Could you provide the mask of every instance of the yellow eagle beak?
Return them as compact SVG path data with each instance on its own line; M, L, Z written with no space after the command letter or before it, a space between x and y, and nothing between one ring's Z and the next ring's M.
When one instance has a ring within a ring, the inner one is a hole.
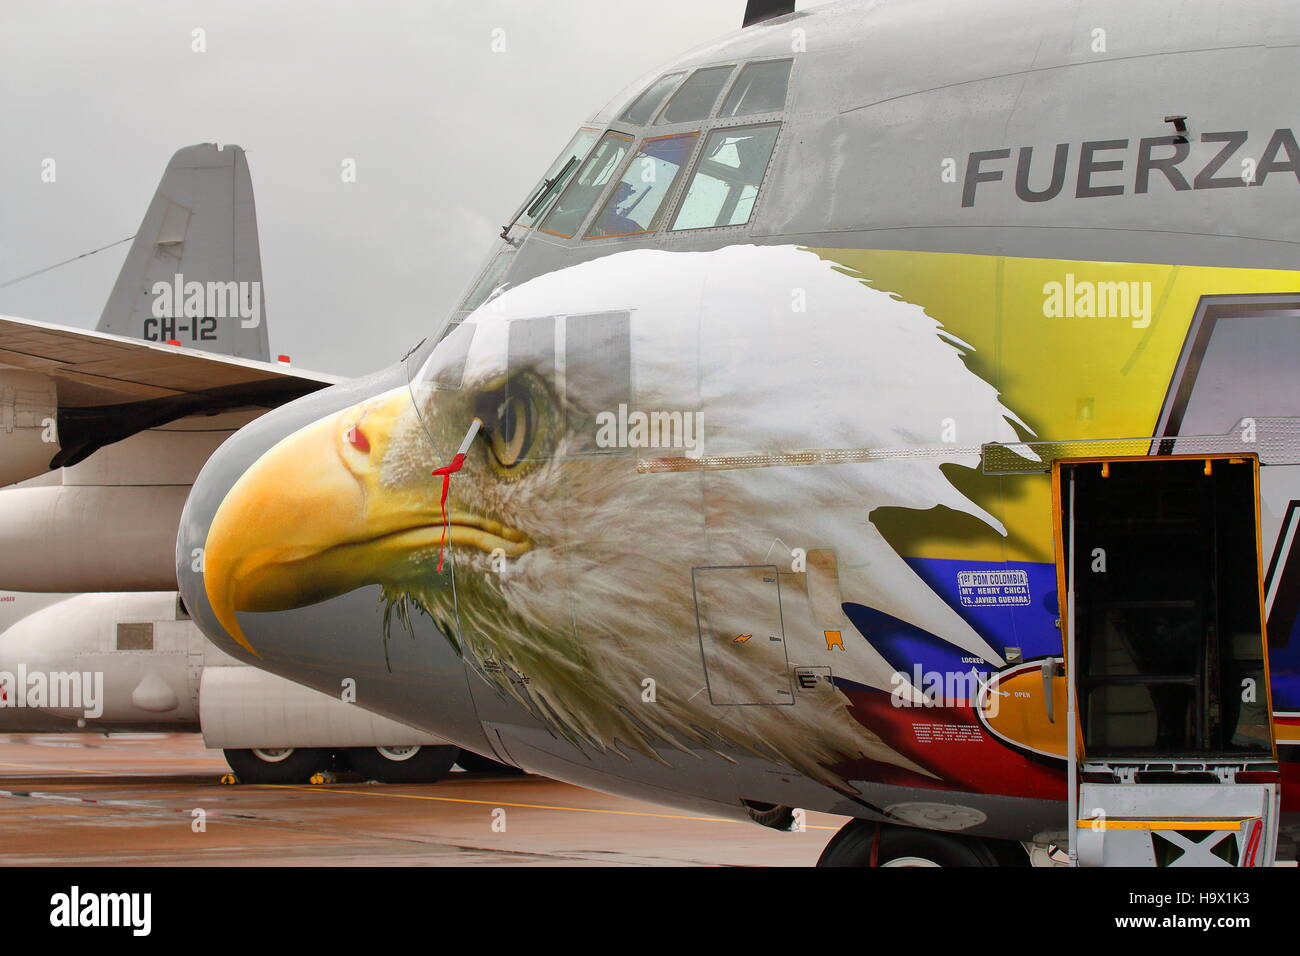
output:
M424 568L414 555L438 548L443 535L440 480L434 477L400 486L385 486L380 467L401 416L413 414L409 390L401 387L316 422L286 437L257 460L230 489L211 522L204 551L204 586L215 616L234 640L253 654L258 654L242 631L236 611L265 612L304 607L370 584L407 582ZM499 548L512 558L531 547L525 535L494 521L460 511L448 500L447 545L470 545L489 552ZM408 440L425 441L420 431L407 428Z

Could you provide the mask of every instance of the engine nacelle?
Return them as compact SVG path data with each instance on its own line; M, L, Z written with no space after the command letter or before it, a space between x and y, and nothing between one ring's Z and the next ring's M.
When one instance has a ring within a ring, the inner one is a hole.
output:
M56 383L51 377L37 373L0 368L0 487L43 474L49 470L51 461L59 451L56 422L58 401Z
M85 460L23 486L0 490L0 589L50 593L122 591L171 591L175 589L175 543L180 515L190 485L213 450L258 412L254 410L186 417L106 445ZM43 444L43 470L59 446ZM10 469L16 474L35 464L36 458L29 455L27 465ZM6 445L0 445L0 467L7 466ZM34 438L24 432L17 440L30 445ZM8 439L0 430L0 443Z
M175 588L175 537L188 486L61 486L13 488L0 492L0 571L0 587L15 591L52 592L171 590Z

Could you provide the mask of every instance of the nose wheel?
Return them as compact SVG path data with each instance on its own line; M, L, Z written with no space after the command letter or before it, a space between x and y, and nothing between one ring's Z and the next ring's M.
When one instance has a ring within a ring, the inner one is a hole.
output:
M1016 859L1003 853L1004 847L991 845L1007 841L988 841L978 838L856 819L847 822L829 842L818 861L818 867L996 867ZM1028 865L1027 857L1020 865Z

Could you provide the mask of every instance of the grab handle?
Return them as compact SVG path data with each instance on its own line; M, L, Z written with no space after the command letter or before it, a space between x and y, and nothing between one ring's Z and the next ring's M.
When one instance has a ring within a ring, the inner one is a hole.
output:
M1054 710L1054 678L1063 673L1059 666L1064 662L1054 658L1050 658L1043 661L1041 668L1043 686L1044 702L1049 723L1055 723Z

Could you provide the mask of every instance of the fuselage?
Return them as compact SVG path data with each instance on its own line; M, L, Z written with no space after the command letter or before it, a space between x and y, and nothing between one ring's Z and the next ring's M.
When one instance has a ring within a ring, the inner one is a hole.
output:
M398 365L303 398L246 426L209 459L185 509L178 546L179 587L205 634L238 657L331 694L351 679L364 706L482 753L580 785L742 818L755 806L791 806L1020 839L1063 825L1065 725L1044 715L1037 665L1062 654L1055 509L1044 457L1053 444L1129 441L1132 455L1218 437L1231 452L1261 430L1261 514L1273 707L1287 810L1300 809L1293 745L1300 744L1300 643L1290 640L1300 602L1300 558L1289 559L1300 479L1286 421L1300 418L1300 272L1296 272L1300 160L1287 93L1299 77L1300 14L1288 2L1131 4L845 2L749 28L693 51L632 87L587 123L521 211L459 307ZM483 423L458 470L441 477L476 419ZM991 709L990 686L1015 695Z

